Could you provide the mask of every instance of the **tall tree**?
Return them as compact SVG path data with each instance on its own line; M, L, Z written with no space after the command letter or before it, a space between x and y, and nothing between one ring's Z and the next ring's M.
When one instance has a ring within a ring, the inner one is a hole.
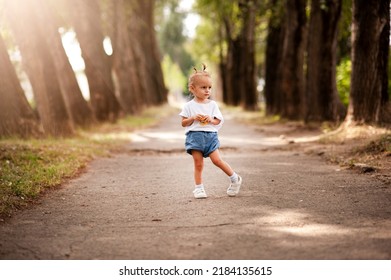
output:
M143 106L157 105L167 101L167 90L164 85L163 74L160 63L160 57L157 44L153 18L154 1L141 1L133 0L131 1L111 1L111 6L114 14L112 27L110 31L114 50L113 57L113 68L118 80L119 92L123 106L128 113L136 113L141 110Z
M348 111L347 122L351 120L357 123L376 123L380 122L387 111L389 105L388 88L388 73L387 68L388 64L389 44L390 22L390 0L367 1L353 0L353 20L352 43L352 69L351 82L350 101ZM382 121L391 122L390 118Z
M26 137L35 135L39 132L38 127L37 119L24 94L14 68L9 58L7 50L2 37L0 35L0 137L15 136L19 136Z
M104 38L101 25L101 13L98 0L71 0L66 2L68 5L68 10L72 20L82 52L82 56L85 63L85 71L88 81L90 92L91 103L97 120L102 121L112 121L116 120L120 111L120 105L116 98L114 86L111 71L111 66L109 58L105 52L103 46Z
M59 27L58 19L55 18L53 9L49 6L49 2L42 0L37 0L33 7L35 12L40 19L38 22L39 24L47 44L51 46L49 49L50 53L53 58L54 65L57 71L57 75L65 103L69 114L75 125L82 127L90 126L94 121L94 116L90 106L83 97L74 72L62 44L61 36L58 31Z
M304 73L304 60L306 37L307 33L306 26L307 21L306 14L306 0L294 0L285 2L285 13L283 26L284 30L284 35L282 43L283 50L281 59L278 63L277 67L280 74L279 88L278 89L281 93L281 105L280 112L282 117L290 119L301 119L304 115L304 106L305 102L304 93L305 84Z
M34 11L35 0L31 1L15 0L5 0L6 15L9 21L18 46L21 52L23 60L23 64L32 86L41 122L45 133L54 136L67 136L73 133L73 127L65 106L59 83L56 75L56 71L53 60L50 54L49 46L44 38L38 23L40 19Z
M112 24L109 32L113 48L112 65L116 78L119 98L122 106L126 113L133 114L138 113L142 108L144 102L142 94L146 92L145 84L140 74L139 65L139 58L135 52L133 40L137 41L139 39L135 39L134 32L130 32L130 20L132 12L131 2L122 0L112 0L110 3L110 9L112 13Z
M152 105L157 105L162 104L167 101L167 94L168 90L165 86L161 64L161 59L156 36L154 18L154 14L155 0L147 0L141 1L133 0L135 5L134 15L132 18L132 24L136 29L135 31L137 32L141 49L141 57L142 61L140 66L144 68L144 78L146 79L147 91L150 95L150 100Z
M336 85L337 35L338 25L341 13L342 0L329 0L323 1L311 0L311 8L309 30L308 38L307 59L306 99L307 103L305 107L306 111L306 121L335 121L344 117L344 108L338 96Z
M243 24L238 38L239 42L240 52L239 77L238 81L240 86L241 100L242 106L247 110L256 110L258 106L257 77L257 66L255 60L255 37L256 17L260 4L260 0L241 0L238 7L242 10Z
M221 77L223 92L223 100L226 104L233 105L241 105L247 109L253 109L257 107L258 97L256 89L257 86L255 74L257 71L255 60L255 36L256 16L259 12L261 0L237 0L233 1L215 0L199 0L196 7L200 14L210 19L215 27L215 37L219 39L218 45L220 50L219 59L219 70ZM205 49L204 52L209 52L211 49ZM205 46L210 47L209 45L204 43Z
M279 73L276 63L282 59L282 43L284 36L283 31L282 20L283 18L282 1L276 0L270 0L270 14L266 46L265 63L265 86L264 91L266 106L266 115L272 115L280 113L281 101L281 93L278 86L279 80Z

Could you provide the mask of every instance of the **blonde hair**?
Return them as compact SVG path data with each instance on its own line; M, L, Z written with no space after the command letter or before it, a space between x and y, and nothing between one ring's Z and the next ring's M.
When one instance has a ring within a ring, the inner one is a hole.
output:
M202 70L198 70L194 67L193 66L194 72L189 76L188 85L189 92L191 92L190 89L190 87L194 84L197 79L197 78L202 77L207 77L211 78L211 77L210 73L206 71L206 66L203 62L202 65Z

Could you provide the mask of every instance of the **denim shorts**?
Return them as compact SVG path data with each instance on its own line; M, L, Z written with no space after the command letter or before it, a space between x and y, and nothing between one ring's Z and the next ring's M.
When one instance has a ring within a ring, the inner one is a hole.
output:
M186 138L185 147L187 153L192 154L192 150L197 150L201 152L205 158L209 156L213 151L217 150L220 146L220 141L219 143L217 132L194 131L190 131L186 134Z

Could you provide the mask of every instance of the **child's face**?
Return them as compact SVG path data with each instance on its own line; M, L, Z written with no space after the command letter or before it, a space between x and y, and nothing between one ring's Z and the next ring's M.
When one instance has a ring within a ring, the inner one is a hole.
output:
M196 98L201 101L205 100L209 98L211 94L212 85L212 81L210 77L204 76L200 76L202 77L197 77L196 82L195 80L192 86L191 85L191 90L195 97Z

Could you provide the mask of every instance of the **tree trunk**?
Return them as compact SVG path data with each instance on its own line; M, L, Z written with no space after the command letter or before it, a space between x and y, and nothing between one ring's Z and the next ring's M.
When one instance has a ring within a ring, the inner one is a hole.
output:
M45 133L54 136L70 136L73 132L73 127L66 109L56 74L53 60L50 54L49 47L41 32L37 23L39 19L33 11L33 5L37 4L32 1L14 0L9 0L5 2L6 6L6 13L9 20L18 46L19 46L23 60L23 64L32 86L41 122Z
M279 89L278 89L281 93L281 105L280 112L282 117L296 120L303 117L304 91L304 55L306 36L306 0L294 0L290 1L286 1L285 10L284 35L282 58L278 64L278 70L280 74Z
M37 135L39 131L37 119L32 109L29 105L12 64L9 58L7 50L2 38L0 35L0 137L17 136L25 137Z
M259 0L240 0L239 5L242 11L243 25L239 37L240 51L239 78L238 82L240 86L241 102L243 108L247 110L254 110L258 109L257 77L257 69L255 61L255 33L256 15L259 5Z
M347 121L351 120L357 123L376 123L380 122L382 118L382 114L389 102L387 85L388 77L387 71L389 47L390 13L389 8L390 4L390 0L366 1L354 0L353 5L352 57L352 69L350 99Z
M134 42L136 49L136 53L139 49L140 62L140 66L143 71L143 75L146 82L147 96L149 95L149 101L151 105L158 105L167 101L167 90L164 84L163 74L161 66L161 60L159 52L158 45L156 38L156 33L154 27L154 8L155 0L147 0L141 1L133 0L135 9L134 10L135 14L131 17L133 30L138 34L139 40Z
M142 100L142 94L146 92L143 81L140 75L139 64L132 44L132 40L134 33L129 32L130 19L129 18L129 11L132 10L130 3L123 0L112 0L111 5L113 13L113 27L110 33L113 49L113 69L117 79L118 85L118 93L121 104L127 114L134 114L140 112L145 101Z
M230 34L228 37L228 47L225 65L226 66L225 75L225 80L227 84L226 89L227 89L226 96L226 100L228 105L236 106L240 105L241 98L240 83L240 71L239 73L241 59L240 54L240 41L236 38L232 38Z
M312 0L308 42L307 78L306 85L307 102L306 111L306 121L336 121L344 117L344 112L342 103L339 98L336 86L336 59L338 23L341 15L342 0L328 0L321 3L316 0Z
M279 97L280 93L278 90L278 79L279 73L276 64L281 59L282 53L282 45L281 41L283 38L282 28L281 24L282 18L281 11L276 8L278 0L273 0L271 3L272 13L270 19L269 18L268 31L266 44L265 67L265 83L264 92L266 107L266 114L271 115L278 114L280 105L279 102Z
M73 121L75 125L82 127L88 127L94 122L94 118L92 110L89 105L83 97L74 72L62 44L61 37L58 31L58 27L59 27L53 14L54 11L50 9L48 2L43 0L38 0L34 6L35 12L40 18L39 23L43 34L47 44L51 46L49 49L54 62L54 65L57 71L57 75L68 113Z
M85 63L85 71L89 85L91 102L96 119L100 121L115 121L120 111L120 105L116 99L109 58L105 52L103 46L103 42L104 38L101 26L101 16L99 4L96 0L73 0L67 2L77 36L82 52L82 56Z

